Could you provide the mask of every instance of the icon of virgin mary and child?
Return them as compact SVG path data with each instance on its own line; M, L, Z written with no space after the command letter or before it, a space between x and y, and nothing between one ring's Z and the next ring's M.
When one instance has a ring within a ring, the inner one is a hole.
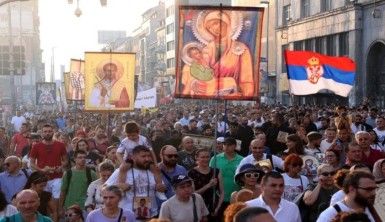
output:
M193 20L192 29L194 35L199 42L194 41L185 44L182 50L182 59L185 64L183 67L181 81L182 87L181 94L194 96L232 96L236 97L245 96L250 97L254 95L254 81L252 56L247 45L237 40L242 30L242 17L240 13L235 11L209 11L205 10L198 13Z

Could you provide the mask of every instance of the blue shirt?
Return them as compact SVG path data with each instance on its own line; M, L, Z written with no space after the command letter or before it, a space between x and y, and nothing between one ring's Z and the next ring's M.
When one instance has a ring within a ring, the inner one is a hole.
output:
M8 221L11 222L24 222L23 217L22 219L21 213L17 213L17 214L10 216ZM43 214L37 213L37 222L52 222L52 220L48 217L41 215ZM6 218L5 217L1 219L0 222L7 222Z
M66 127L66 123L64 118L60 117L56 119L56 123L58 128L60 129L64 129Z
M10 203L13 196L17 193L21 191L24 187L27 181L27 177L21 169L17 174L13 175L9 174L7 171L0 173L0 190L5 194L6 200ZM30 172L27 173L30 174Z
M165 194L168 199L172 197L175 193L175 192L171 183L171 181L174 176L181 175L187 175L187 170L182 166L177 164L172 172L169 172L165 170L165 166L161 163L160 162L159 166L162 171L162 179L167 188L167 190ZM163 174L165 173L167 176L167 177Z

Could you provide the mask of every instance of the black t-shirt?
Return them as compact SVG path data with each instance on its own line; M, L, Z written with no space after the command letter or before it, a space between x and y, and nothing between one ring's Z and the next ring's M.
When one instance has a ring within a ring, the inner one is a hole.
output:
M338 191L339 189L336 187L334 186L330 189L325 189L321 187L317 200L310 206L309 207L309 221L311 222L316 221L319 216L324 210L330 206L330 202L332 195ZM316 185L309 185L307 189L308 190L314 190L315 186Z

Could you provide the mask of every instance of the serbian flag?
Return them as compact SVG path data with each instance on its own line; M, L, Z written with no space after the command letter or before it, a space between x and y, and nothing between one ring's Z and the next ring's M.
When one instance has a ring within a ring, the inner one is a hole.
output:
M354 84L355 76L355 62L347 57L332 57L308 51L285 51L285 56L290 89L290 92L295 95L305 95L314 94L323 89L327 89L340 96L347 97Z

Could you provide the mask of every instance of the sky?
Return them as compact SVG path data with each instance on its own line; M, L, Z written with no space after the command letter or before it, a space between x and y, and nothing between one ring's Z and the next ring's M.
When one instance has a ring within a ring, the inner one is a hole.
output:
M42 59L45 64L46 81L50 81L51 65L51 59L53 54L55 62L55 79L60 79L61 74L60 65L65 65L66 71L69 71L69 63L71 58L78 59L84 59L84 51L100 51L102 46L97 43L97 34L98 30L114 30L125 31L128 35L141 24L142 19L141 15L148 9L157 5L160 0L107 0L107 7L102 7L99 0L79 0L79 7L83 13L80 17L76 17L74 13L77 5L77 0L73 0L73 4L68 4L68 0L39 0L40 37L43 54Z

